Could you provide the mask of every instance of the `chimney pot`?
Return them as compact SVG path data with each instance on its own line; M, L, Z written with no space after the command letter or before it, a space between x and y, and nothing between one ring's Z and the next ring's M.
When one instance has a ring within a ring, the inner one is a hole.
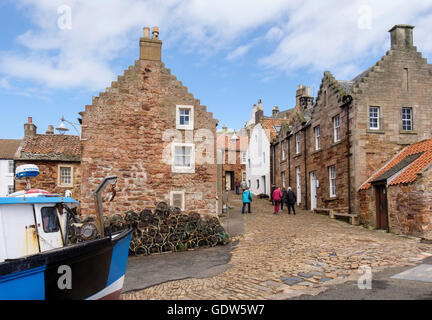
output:
M144 38L149 39L150 37L150 28L148 27L144 27L143 30Z
M32 122L32 117L28 117L28 123L31 124Z
M159 29L156 25L154 28L153 26L152 39L158 39L159 35Z

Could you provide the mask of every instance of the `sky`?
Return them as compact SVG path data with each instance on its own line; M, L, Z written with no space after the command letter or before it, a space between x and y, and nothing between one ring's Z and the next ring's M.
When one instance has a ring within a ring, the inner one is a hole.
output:
M39 133L45 133L49 125L59 126L62 115L67 120L77 124L79 115L98 93L103 91L139 57L139 42L143 27L159 26L159 38L163 41L162 60L171 71L219 121L218 129L225 125L231 129L241 129L249 118L253 104L262 98L264 114L270 115L274 105L281 110L292 108L295 103L295 91L299 83L310 87L315 97L325 70L331 71L338 80L350 80L380 59L390 47L389 29L398 23L414 25L414 44L430 62L432 55L432 0L402 0L359 1L311 0L141 0L1 0L0 5L0 139L19 139L23 137L23 125L31 115ZM67 123L71 135L77 132Z

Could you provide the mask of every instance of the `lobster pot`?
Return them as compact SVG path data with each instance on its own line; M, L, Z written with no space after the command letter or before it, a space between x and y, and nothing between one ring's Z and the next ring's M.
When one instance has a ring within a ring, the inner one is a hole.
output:
M135 212L130 210L122 214L116 214L109 216L103 216L104 227L107 232L114 233L130 227L134 229L129 249L129 255L133 255L140 256L166 252L183 251L190 249L202 247L210 247L218 245L226 245L229 241L229 235L216 217L202 218L200 214L195 212L188 214L183 214L179 208L169 206L164 202L159 202L153 212L151 209L145 209L139 212ZM68 237L70 243L77 243L89 239L97 238L100 236L96 229L96 216L92 215L88 215L82 219L77 223L73 223Z
M145 209L138 213L132 211L128 211L124 214L122 223L119 221L118 216L110 218L110 230L117 230L121 225L126 226L133 227L135 230L132 237L129 253L131 255L147 255L166 252L183 251L190 249L201 247L210 247L218 245L223 245L229 243L229 236L216 217L206 218L202 218L199 213L194 212L189 214L182 213L180 209L176 207L172 207L163 202L159 202L153 211L149 209Z

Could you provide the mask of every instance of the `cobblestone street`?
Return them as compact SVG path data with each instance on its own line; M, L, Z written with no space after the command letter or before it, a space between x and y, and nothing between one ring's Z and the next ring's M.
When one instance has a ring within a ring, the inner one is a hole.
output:
M334 285L360 278L359 266L370 266L373 273L389 267L410 266L432 254L432 245L421 243L415 240L379 231L370 230L309 212L298 210L297 215L288 215L286 209L278 215L273 215L273 208L268 200L255 199L252 205L252 214L245 215L245 233L233 241L240 240L233 250L230 263L232 267L224 272L210 278L198 279L191 278L163 283L143 290L121 294L123 299L267 299L288 299L304 294L319 294ZM241 208L240 196L233 196L230 214L239 212Z

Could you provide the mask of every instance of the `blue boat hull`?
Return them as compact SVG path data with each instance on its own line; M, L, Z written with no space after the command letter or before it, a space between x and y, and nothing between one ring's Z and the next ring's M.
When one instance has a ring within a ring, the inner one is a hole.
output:
M127 263L128 253L132 230L127 230L115 236L85 242L19 259L10 260L0 263L0 300L63 300L102 299L117 299L120 295Z

